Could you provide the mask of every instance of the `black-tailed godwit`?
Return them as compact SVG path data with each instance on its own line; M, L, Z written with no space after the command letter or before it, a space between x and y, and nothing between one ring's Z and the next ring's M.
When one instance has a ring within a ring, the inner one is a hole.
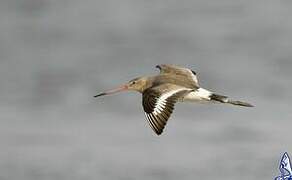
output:
M245 102L239 101L235 101L230 99L226 96L220 95L200 87L198 81L197 76L195 72L189 69L180 67L174 65L169 65L163 64L155 66L160 69L160 74L154 76L142 77L136 78L121 86L115 89L100 93L93 97L97 97L107 95L119 92L129 90L137 91L142 93L142 103L145 113L147 119L151 127L157 135L161 134L170 116L174 109L175 102L182 102L186 101L197 102L217 102L231 104L241 106L250 107L254 107L250 104Z

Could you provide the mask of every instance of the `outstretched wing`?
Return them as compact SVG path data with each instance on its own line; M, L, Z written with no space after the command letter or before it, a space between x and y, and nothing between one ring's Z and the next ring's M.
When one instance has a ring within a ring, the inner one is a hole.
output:
M164 64L163 64L155 66L159 69L160 69L160 74L170 74L183 77L184 78L186 78L186 80L191 81L193 82L195 86L199 87L199 84L196 72L187 68L179 67L179 66Z
M149 124L156 134L159 135L163 132L163 130L172 112L173 112L175 103L187 93L188 93L194 90L183 87L171 84L164 84L151 88L150 88L144 91L143 96L143 106L145 113L147 119Z

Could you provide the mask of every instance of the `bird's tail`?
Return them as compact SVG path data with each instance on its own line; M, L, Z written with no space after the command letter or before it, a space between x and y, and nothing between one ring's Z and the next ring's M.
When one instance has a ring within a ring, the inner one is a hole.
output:
M255 107L249 103L240 101L235 101L230 99L226 96L216 94L212 93L210 96L210 100L216 101L217 102L226 103L239 106L250 107Z

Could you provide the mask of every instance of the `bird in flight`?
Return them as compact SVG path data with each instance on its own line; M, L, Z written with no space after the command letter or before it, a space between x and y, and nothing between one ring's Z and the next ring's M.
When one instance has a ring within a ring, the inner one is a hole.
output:
M157 135L161 134L167 122L173 111L176 102L217 102L225 104L230 104L239 106L250 107L254 106L245 102L232 100L225 96L214 93L199 86L198 80L197 76L195 72L187 68L183 68L178 66L172 65L162 64L156 66L160 71L159 75L143 77L136 78L121 86L115 89L103 92L93 97L96 97L113 94L118 92L127 91L136 91L142 93L142 103L146 118L150 126Z

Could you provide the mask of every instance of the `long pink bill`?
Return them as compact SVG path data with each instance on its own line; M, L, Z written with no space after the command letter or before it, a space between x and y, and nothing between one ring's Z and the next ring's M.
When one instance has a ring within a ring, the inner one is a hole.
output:
M128 89L127 85L123 85L119 87L111 90L106 91L94 96L95 98L101 96L108 95L124 91L128 90Z

